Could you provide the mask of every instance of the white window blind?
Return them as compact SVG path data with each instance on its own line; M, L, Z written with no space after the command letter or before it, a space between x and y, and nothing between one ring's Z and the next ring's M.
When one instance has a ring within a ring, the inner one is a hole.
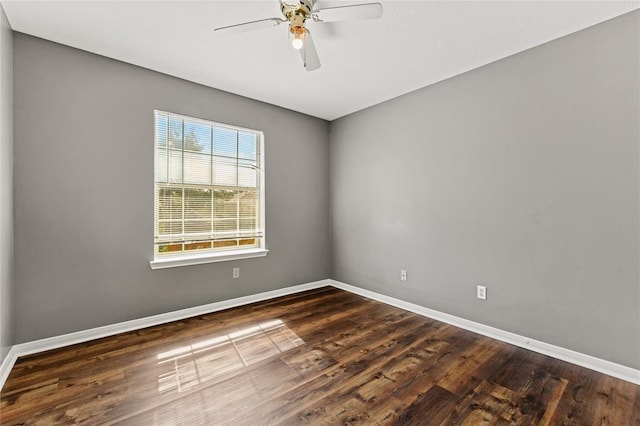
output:
M261 132L217 123L161 111L155 111L155 254L160 257L193 253L214 252L263 247L264 243L262 161L263 136Z

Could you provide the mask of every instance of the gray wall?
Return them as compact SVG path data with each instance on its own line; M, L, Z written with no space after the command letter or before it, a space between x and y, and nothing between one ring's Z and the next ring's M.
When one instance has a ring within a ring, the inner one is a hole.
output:
M1 5L0 6L0 364L4 359L13 341L12 295L13 239L13 134L12 103L13 77L12 73L13 63L13 34Z
M332 275L334 279L635 368L640 368L640 290L639 269L640 13L635 12L332 122L330 138L332 213ZM475 299L476 284L488 286L488 301ZM400 268L408 269L408 283L399 281Z
M328 199L328 122L25 35L15 34L14 134L15 138L15 312L17 343L299 284L330 277L330 247ZM153 257L153 108L265 131L266 171L266 226L268 255L263 258L151 271L148 263ZM240 279L232 280L232 267L240 266Z

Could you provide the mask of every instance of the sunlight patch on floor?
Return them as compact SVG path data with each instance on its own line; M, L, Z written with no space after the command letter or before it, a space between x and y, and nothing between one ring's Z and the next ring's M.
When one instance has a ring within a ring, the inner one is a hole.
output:
M214 337L158 354L157 359L161 372L158 377L158 391L162 393L172 391L182 392L221 375L250 365L304 344L303 340L299 337L280 320L276 319L239 330L223 335Z

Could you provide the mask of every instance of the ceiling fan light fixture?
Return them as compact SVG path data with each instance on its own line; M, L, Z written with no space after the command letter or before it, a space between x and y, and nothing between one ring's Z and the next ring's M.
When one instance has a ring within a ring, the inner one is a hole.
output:
M302 26L290 26L290 32L293 36L292 43L292 47L297 50L300 50L304 45L304 38L306 33L306 29Z

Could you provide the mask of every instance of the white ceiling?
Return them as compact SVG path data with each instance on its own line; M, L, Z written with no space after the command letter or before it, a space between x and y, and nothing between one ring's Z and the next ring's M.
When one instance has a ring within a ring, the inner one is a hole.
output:
M280 16L279 0L257 1L205 1L201 2L169 1L1 1L13 30L47 39L199 83L329 120L337 118L467 71L639 8L640 0L630 1L413 1L383 0L384 12L382 20L324 24L308 23L323 65L319 70L308 72L303 69L298 52L292 49L288 40L286 25L229 36L214 35L213 28L258 19ZM375 1L318 1L317 6L322 7Z

